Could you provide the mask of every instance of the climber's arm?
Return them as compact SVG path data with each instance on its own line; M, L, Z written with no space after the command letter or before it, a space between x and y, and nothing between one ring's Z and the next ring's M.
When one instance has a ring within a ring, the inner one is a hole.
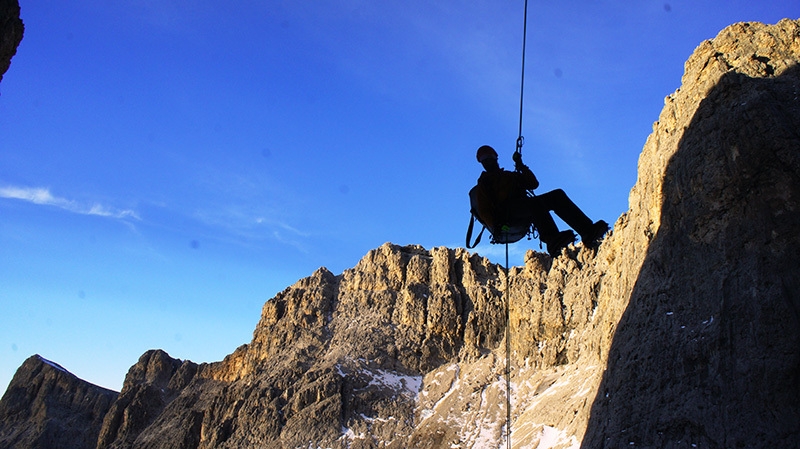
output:
M523 187L527 190L533 190L538 188L539 184L538 180L529 167L522 162L522 157L520 152L515 152L512 158L515 164L515 171L521 175L520 178L522 181Z

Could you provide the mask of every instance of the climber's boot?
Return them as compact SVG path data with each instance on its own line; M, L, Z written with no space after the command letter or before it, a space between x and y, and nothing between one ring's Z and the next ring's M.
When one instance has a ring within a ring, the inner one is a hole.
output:
M542 239L546 244L547 250L551 257L555 258L559 256L564 248L566 248L569 244L574 243L576 236L574 232L570 230L566 230L557 233L554 235L546 239Z
M593 224L586 230L580 234L584 246L588 248L595 248L599 246L606 233L608 232L609 228L608 224L604 220L599 220Z

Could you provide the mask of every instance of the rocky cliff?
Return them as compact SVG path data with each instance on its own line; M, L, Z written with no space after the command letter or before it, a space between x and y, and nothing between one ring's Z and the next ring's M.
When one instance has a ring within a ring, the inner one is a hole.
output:
M36 355L29 358L19 367L0 403L0 448L37 448L66 449L94 448L104 417L117 396L117 393L85 382L55 363Z
M800 21L785 20L775 25L735 24L699 46L687 63L680 90L669 96L640 157L638 179L630 194L630 207L597 251L571 246L557 259L530 251L523 266L509 271L461 249L384 246L369 252L356 266L337 276L323 268L267 301L251 341L220 362L200 365L173 359L161 351L147 352L129 371L122 391L107 408L99 427L84 434L96 437L96 448L408 448L505 448L505 300L510 308L512 380L511 439L515 448L694 447L796 447L800 437L800 230ZM55 447L7 438L12 432L37 434L39 422L32 414L36 396L59 399L65 392L36 387L38 380L23 366L0 404L0 447Z
M800 23L786 20L774 26L740 23L723 30L714 40L702 43L687 62L681 89L667 98L665 107L641 154L639 179L631 195L630 221L637 220L649 237L644 259L615 332L584 440L586 447L618 447L627 443L652 447L678 447L687 443L699 447L797 447L800 436L800 259L800 65Z

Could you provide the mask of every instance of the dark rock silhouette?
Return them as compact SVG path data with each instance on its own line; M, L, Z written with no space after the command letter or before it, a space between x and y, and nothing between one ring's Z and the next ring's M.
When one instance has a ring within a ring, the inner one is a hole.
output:
M0 402L0 448L73 449L94 448L105 415L118 393L85 382L58 365L36 355L29 358L20 366Z
M24 25L20 17L20 8L17 0L0 0L0 81L2 81L3 76L9 68L12 57L16 54L17 48L23 38L24 30Z
M142 355L137 363L129 370L119 396L105 416L99 435L96 448L112 447L112 442L118 442L117 446L131 446L142 431L150 425L190 382L196 373L198 365L188 361L183 362L172 358L162 350L151 350Z

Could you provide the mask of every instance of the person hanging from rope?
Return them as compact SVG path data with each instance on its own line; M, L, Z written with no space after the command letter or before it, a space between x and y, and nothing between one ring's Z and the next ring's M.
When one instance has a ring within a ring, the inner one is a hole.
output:
M539 182L529 167L522 162L521 151L516 151L513 156L515 172L506 171L499 166L497 153L491 146L483 145L477 151L477 160L484 168L474 189L476 200L472 201L473 214L491 232L496 243L510 243L520 239L502 241L502 234L508 230L522 227L527 230L532 226L538 230L541 241L546 244L548 253L553 257L560 255L563 249L575 241L576 237L572 230L560 231L550 213L553 212L579 234L585 247L596 248L608 230L608 225L603 219L593 223L570 199L563 190L559 189L538 195L528 194L539 186Z

